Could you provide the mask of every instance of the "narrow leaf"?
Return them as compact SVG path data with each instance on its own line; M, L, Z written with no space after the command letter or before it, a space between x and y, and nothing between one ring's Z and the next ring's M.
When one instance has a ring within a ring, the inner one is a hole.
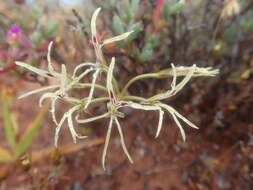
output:
M9 99L6 91L4 90L2 93L2 109L4 124L4 129L5 135L7 139L8 143L12 149L15 149L16 143L15 139L15 135L14 126L12 122L9 107Z
M46 104L40 111L37 115L35 119L28 127L25 132L22 136L20 141L19 142L15 151L17 157L18 156L19 156L26 151L27 148L31 145L32 141L36 135L37 135L42 122L42 120L45 114L48 109L48 104Z

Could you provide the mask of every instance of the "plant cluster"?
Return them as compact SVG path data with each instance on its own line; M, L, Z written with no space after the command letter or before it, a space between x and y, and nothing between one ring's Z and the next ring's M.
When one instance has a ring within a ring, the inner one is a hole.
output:
M51 103L51 112L53 121L56 125L55 134L55 147L58 143L59 133L66 120L74 142L79 138L85 138L88 136L83 136L78 133L74 126L74 122L81 123L89 123L104 118L108 118L109 122L102 157L102 164L105 169L105 160L112 129L115 123L118 130L123 150L131 164L133 161L126 147L122 128L119 119L125 116L120 108L127 107L139 110L149 111L149 110L158 112L159 118L156 135L157 138L161 131L165 111L170 114L178 127L184 141L186 136L183 128L179 120L181 120L193 128L197 129L199 128L183 116L170 105L163 103L164 100L174 96L180 92L183 88L193 77L206 76L215 76L219 71L210 67L206 68L198 67L194 65L187 67L177 67L171 64L171 68L157 72L138 75L129 80L121 89L121 87L114 76L115 64L115 57L112 57L109 64L103 53L103 46L123 40L132 35L134 31L130 31L108 39L102 39L98 34L96 26L96 20L101 8L97 8L93 14L91 20L91 42L94 49L96 58L95 62L87 62L78 64L71 75L67 71L66 66L62 63L60 72L56 71L52 63L50 54L53 42L49 44L47 58L48 62L48 66L47 70L34 67L27 63L21 62L16 62L16 64L29 70L43 77L56 80L59 84L46 86L29 92L21 96L20 99L36 93L52 90L51 92L45 92L40 98L39 103L40 107L45 99L50 99ZM128 92L128 88L136 81L149 78L168 78L171 77L172 81L170 89L147 98L132 95ZM80 113L87 111L88 107L95 103L104 103L107 108L103 114L94 117L86 118L82 118ZM66 111L59 122L56 117L56 108L57 102L66 102L72 105L70 109ZM89 88L89 93L87 97L76 98L71 96L71 90ZM82 79L88 75L92 76L91 82L84 83ZM99 96L95 96L95 91L100 91ZM178 81L179 76L183 80Z

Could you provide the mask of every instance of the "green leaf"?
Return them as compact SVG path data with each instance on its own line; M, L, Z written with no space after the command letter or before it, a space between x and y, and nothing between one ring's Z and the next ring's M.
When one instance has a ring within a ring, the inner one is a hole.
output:
M115 14L113 17L113 26L114 32L118 35L119 35L124 33L124 27L122 21L119 16Z
M48 109L48 105L45 105L37 115L34 121L29 125L24 134L23 134L15 151L17 157L24 153L29 146L31 145L32 141L36 135L37 135L43 119L45 114Z
M6 150L4 148L0 147L0 162L9 162L13 160L14 160L12 155Z
M139 8L139 4L140 0L132 0L131 3L131 11L132 17L135 15Z
M131 10L131 8L129 0L123 0L122 3L123 3L122 6L125 18L125 22L128 23L129 23L132 17Z
M170 9L170 14L175 14L182 10L184 8L185 4L186 3L182 0L183 1L176 2Z
M16 145L15 135L14 126L12 122L9 107L9 100L8 95L5 89L4 91L3 89L1 97L2 101L2 109L4 125L4 129L5 135L7 139L8 143L12 149L13 150L15 149Z

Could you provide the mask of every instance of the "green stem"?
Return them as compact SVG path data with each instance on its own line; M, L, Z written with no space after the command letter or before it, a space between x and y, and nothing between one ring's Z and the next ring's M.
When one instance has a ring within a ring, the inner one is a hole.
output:
M160 78L161 76L157 73L149 73L145 74L139 75L129 80L125 86L124 87L121 94L126 94L127 91L130 85L131 85L138 80L144 79L147 78Z
M91 100L91 103L99 102L103 101L107 101L110 100L109 97L101 97L99 98L95 98Z

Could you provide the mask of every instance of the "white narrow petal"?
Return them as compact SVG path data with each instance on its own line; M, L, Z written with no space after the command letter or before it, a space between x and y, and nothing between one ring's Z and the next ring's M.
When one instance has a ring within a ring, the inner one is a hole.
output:
M63 63L61 66L60 84L60 88L61 94L66 94L64 93L68 90L66 89L68 84L68 79L69 81L67 74L66 67Z
M186 140L186 136L184 130L182 126L173 112L170 112L179 129L180 129L180 132L182 136L184 142Z
M219 73L219 69L214 69L211 67L198 67L196 66L193 76L195 77L204 76L215 76ZM177 76L186 76L192 68L192 66L188 67L182 66L178 66L180 67L176 67L176 70ZM168 75L173 76L173 70L169 70L168 73Z
M77 66L75 68L73 72L72 78L75 78L78 71L80 69L83 67L90 66L90 67L94 67L96 65L93 63L82 63Z
M58 85L51 85L51 86L40 88L30 91L18 97L18 99L20 99L34 94L44 91L52 89L57 88L60 86Z
M52 77L49 72L45 71L46 70L39 69L28 64L23 62L16 61L15 64L19 66L21 66L41 76L45 77L50 78Z
M77 142L76 139L77 134L74 128L73 122L72 119L72 114L68 113L67 120L68 121L68 125L70 132L72 136L73 142L76 143Z
M164 112L159 105L144 105L136 103L131 102L129 105L131 108L145 110L150 111L154 111L158 110L159 112L159 120L156 134L155 138L157 138L159 135L162 127L163 121Z
M53 43L53 41L52 41L49 43L47 56L48 66L48 70L50 73L51 74L55 76L55 77L59 77L59 73L55 72L55 71L52 65L51 58L51 51Z
M91 122L104 118L108 117L110 115L107 111L107 113L94 117L86 119L81 120L77 119L77 122L80 123L86 123Z
M219 73L219 69L212 69L212 67L203 68L199 67L196 67L196 69L194 73L194 76L215 76Z
M119 122L117 118L115 117L114 119L116 123L118 130L118 131L120 135L121 143L123 150L127 157L131 164L132 162L133 164L133 161L127 149L125 144L124 139L123 133Z
M103 41L102 46L107 44L123 40L127 38L132 32L133 34L133 31L129 31L131 32L127 32L117 36L107 39Z
M185 122L186 123L191 127L196 129L200 129L198 127L187 119L175 110L174 111L175 115Z
M48 98L55 98L56 96L56 94L54 93L48 92L50 93L46 93L41 96L39 100L39 106L41 107L43 103L44 100Z
M112 126L113 122L113 118L111 116L110 120L109 125L106 136L104 147L102 155L102 166L105 171L105 161L108 147L111 134Z
M164 104L160 103L159 105L165 109L172 114L172 113L183 121L191 127L197 129L198 129L198 127L183 116L177 112L174 108L166 104Z
M39 100L39 106L41 107L43 102L46 98L50 98L51 100L51 110L50 110L52 117L53 122L57 125L58 125L58 121L57 123L55 112L56 108L56 102L58 98L56 94L58 93L56 92L54 93L46 93L41 96Z
M52 99L51 104L51 111L50 109L51 113L53 122L57 125L58 124L55 113L56 107L56 103L58 98L56 95L56 97Z
M177 75L175 67L173 63L171 64L173 75L173 80L171 84L172 91L173 90L174 90L176 86L176 81Z
M94 70L94 68L90 68L86 70L83 72L83 73L78 76L78 77L72 79L75 80L77 82L81 80L84 76L88 74L92 71Z
M74 128L74 126L72 118L72 114L80 108L79 104L78 106L76 106L72 108L68 111L67 118L68 122L68 126L70 130L74 143L76 143L76 138L85 138L88 136L82 136L78 134L77 133Z
M92 85L90 89L89 95L87 101L87 102L84 109L87 109L92 99L94 91L96 80L99 73L99 69L98 69L94 72L92 82Z
M59 146L58 145L59 133L62 126L64 122L67 117L67 114L65 113L57 126L55 130L55 147Z
M159 135L162 128L163 121L164 111L163 112L161 108L160 107L159 114L159 120L158 124L157 131L155 138L157 138Z
M101 9L102 8L97 8L94 12L91 19L91 28L92 38L94 35L95 37L97 33L96 30L96 20L99 13Z
M176 84L176 78L177 76L176 69L172 63L173 73L173 80L171 85L172 87L172 89L167 91L166 93L162 93L151 97L147 100L152 101L157 101L161 100L166 99L177 94L189 81L192 78L196 68L196 65L194 65L191 67L190 68L183 80L177 85Z
M182 89L189 81L192 77L194 73L196 66L197 65L193 65L185 77L176 87L176 93Z
M185 141L186 137L185 133L182 126L178 120L176 116L174 111L175 111L171 106L164 104L159 104L159 105L168 111L172 116L177 125L180 130L180 132L184 141Z
M109 91L114 92L112 84L113 72L113 71L115 64L115 57L112 57L112 59L108 69L107 75L107 79L106 86L108 90Z
M161 109L157 106L153 105L144 105L132 102L129 104L130 107L135 109L148 110L146 111L151 110L151 111L154 110L159 110Z

